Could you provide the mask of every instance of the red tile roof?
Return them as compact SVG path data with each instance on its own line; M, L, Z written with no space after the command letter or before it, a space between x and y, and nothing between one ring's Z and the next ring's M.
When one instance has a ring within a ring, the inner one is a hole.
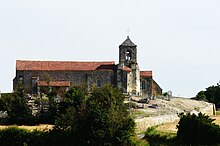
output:
M133 70L132 69L126 66L124 66L122 70L125 71L129 72Z
M50 81L49 83L49 87L50 86L62 87L60 86L64 87L69 87L70 86L70 82L68 81ZM48 86L48 82L46 81L38 81L37 84L37 86Z
M143 77L152 77L152 71L140 71L140 76Z
M16 63L16 70L31 70L48 71L86 71L95 70L99 68L100 66L107 65L115 65L115 63L114 61L102 62L86 62L68 61L31 61L17 60Z

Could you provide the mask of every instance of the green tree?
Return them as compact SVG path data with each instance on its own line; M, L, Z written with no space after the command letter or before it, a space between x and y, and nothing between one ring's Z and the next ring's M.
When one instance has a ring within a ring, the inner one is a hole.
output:
M48 105L48 109L46 110L42 108L37 115L37 117L38 121L36 122L43 124L41 123L54 124L55 122L55 120L58 115L58 104L59 103L55 102L55 98L57 95L55 91L51 90L46 94L46 97L42 98L42 96L40 100L40 98L37 98L35 101L35 103L39 105L40 104L42 104L42 106Z
M197 94L196 99L201 100L207 100L207 98L205 94L205 91L201 91Z
M59 104L59 111L58 116L60 117L56 120L55 127L56 129L60 129L65 130L75 131L79 130L80 132L80 128L77 128L82 124L81 122L85 113L85 96L81 90L77 88L72 88L66 92L62 100Z
M6 93L8 94L2 94L2 95L0 99L0 111L7 111L10 109L8 109L12 99L13 94L9 93L11 94Z
M218 109L220 106L220 85L219 83L216 85L214 85L207 88L206 89L205 91L201 91L197 94L196 99L201 100L207 100L207 101L215 104Z
M49 123L54 124L55 122L55 120L58 115L58 104L59 103L55 102L55 97L57 96L56 92L52 91L50 91L47 95L47 96L49 100L48 116Z
M23 88L22 84L19 83L16 91L10 96L2 97L1 101L2 109L3 110L7 111L8 115L8 117L7 122L11 124L32 124L33 120L32 112L31 111L27 104L27 100L25 97Z
M220 136L220 127L212 122L215 121L208 116L201 113L197 114L199 115L192 114L192 115L189 113L185 115L185 114L182 113L180 115L179 114L180 120L177 126L178 130L177 135L177 139L181 144L194 145L205 145L216 144L220 142L219 138Z
M113 144L114 145L122 145L127 144L130 142L130 138L134 133L134 128L135 124L128 111L128 110L124 104L124 97L122 93L118 88L114 88L111 86L105 86L101 88L96 88L88 99L86 104L87 110L86 108L87 116L87 121L92 121L89 126L87 131L91 134L88 141L91 143L89 144L109 145Z
M77 111L80 110L80 109L82 105L85 101L85 96L83 92L78 88L74 87L76 88L71 88L66 92L65 92L62 100L59 105L59 111L62 115L63 112L64 114L66 110L70 107L74 107Z
M101 88L95 88L91 94L86 97L77 89L70 89L64 97L68 99L64 99L65 103L64 106L65 112L61 116L56 122L55 130L62 130L71 131L73 139L75 139L79 145L127 145L131 144L131 136L134 135L134 128L135 124L128 111L128 110L124 104L124 97L122 93L118 88L114 88L110 86L105 86Z

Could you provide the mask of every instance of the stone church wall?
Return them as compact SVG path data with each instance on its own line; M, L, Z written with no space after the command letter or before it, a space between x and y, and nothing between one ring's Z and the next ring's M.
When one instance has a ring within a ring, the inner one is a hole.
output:
M91 91L92 87L97 85L97 81L100 80L101 80L102 85L103 85L107 84L116 86L116 82L115 84L116 79L114 78L116 78L114 72L112 71L107 71L103 70L101 71L97 70L99 71L92 71L87 73L87 85L88 91Z
M162 90L158 84L153 80L152 83L152 92L153 96L158 96L162 95Z
M16 88L17 84L19 80L19 78L23 78L22 80L23 86L24 84L24 89L26 93L32 93L32 86L33 78L38 78L39 81L70 81L70 85L73 86L75 85L80 86L87 86L87 87L89 91L92 85L96 85L97 80L101 78L102 84L114 84L114 75L113 71L109 70L99 70L97 71L17 71L16 73L16 77L13 82L14 82L14 91Z
M141 87L142 91L141 89L142 95L144 97L151 97L152 95L152 80L154 80L150 77L144 77L146 78L141 78L141 84L143 80L146 81L146 89L142 89L142 84Z

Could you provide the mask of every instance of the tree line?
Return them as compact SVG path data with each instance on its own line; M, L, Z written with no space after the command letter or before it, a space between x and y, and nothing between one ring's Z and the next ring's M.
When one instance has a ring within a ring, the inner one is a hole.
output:
M124 103L125 98L120 89L109 86L104 86L101 88L94 88L92 92L88 94L78 87L71 88L63 94L60 102L55 102L56 92L49 90L47 94L49 101L49 107L47 111L42 111L34 116L27 104L27 100L24 93L23 87L19 85L18 90L11 94L4 94L0 99L0 110L7 111L8 117L2 123L9 124L15 124L22 125L24 124L33 125L41 123L49 123L54 125L53 129L46 131L31 131L20 129L14 127L0 130L0 137L1 145L5 146L8 145L24 145L35 146L42 145L55 146L66 145L64 146L93 145L137 145L133 138L135 134L135 123L129 114L129 110ZM177 126L178 130L177 134L174 138L170 139L166 137L155 134L152 134L152 128L145 133L145 139L151 143L152 140L158 144L163 143L167 143L177 145L208 145L219 144L220 131L220 127L214 123L210 117L200 113L199 115L183 114L179 114L180 120ZM218 105L219 84L209 87L202 93L198 93L197 99L209 100Z
M196 96L195 99L200 100L208 101L209 102L214 103L217 109L220 108L220 83L217 83L217 85L213 85L208 87L204 90L200 91Z
M14 128L4 130L0 132L0 137L1 145L19 145L23 143L30 145L38 144L35 145L133 145L132 136L135 136L134 130L135 124L129 113L128 109L124 103L124 98L125 98L120 89L105 85L101 88L94 88L92 92L86 95L84 93L80 88L75 87L71 88L63 94L61 102L55 102L56 93L52 91L48 92L47 96L49 99L49 106L48 110L33 116L27 104L27 100L24 94L22 86L19 86L17 91L12 94L2 96L0 99L1 110L7 111L8 115L4 122L7 124L16 124L20 125L25 124L32 125L44 122L55 125L52 130L45 132L36 131L32 132ZM16 133L21 136L19 140L14 141L18 143L13 143L14 140L7 140L11 138L15 138ZM38 139L38 142L34 141Z

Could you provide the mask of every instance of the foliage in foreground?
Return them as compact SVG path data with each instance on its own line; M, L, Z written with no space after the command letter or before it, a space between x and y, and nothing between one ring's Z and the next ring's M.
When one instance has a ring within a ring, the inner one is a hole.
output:
M8 117L6 123L9 124L16 124L20 125L25 124L30 124L34 122L34 118L30 109L27 104L27 99L26 99L24 94L23 87L20 83L17 88L17 91L11 94L3 94L1 98L0 99L0 110L3 111L7 111L8 115Z
M0 136L0 141L6 142L6 145L34 145L28 142L32 140L37 138L42 145L111 145L129 145L134 144L134 140L131 138L134 134L134 130L135 124L133 119L131 118L127 108L124 104L124 97L121 91L117 88L110 86L105 86L101 88L97 88L93 89L92 93L86 96L84 94L80 89L76 88L72 88L64 94L62 101L58 104L54 104L54 102L49 103L50 106L48 110L50 114L43 114L52 119L49 121L55 121L55 125L54 129L48 132L32 132L19 129L9 129L1 131ZM9 119L16 118L13 120L13 124L22 124L26 118L27 119L26 115L31 115L30 111L28 107L22 90L21 91L12 96L12 98L6 98L8 99L18 101L16 102L8 102L13 106L5 106L3 107L11 107L9 108L2 109L7 111L9 115ZM54 98L54 94L49 95L49 100ZM16 143L11 144L12 137ZM4 101L5 102L0 102L2 104L8 103ZM24 112L20 114L20 109ZM22 122L18 122L20 117ZM15 111L15 107L19 109ZM53 141L49 140L53 138Z
M179 143L183 144L187 144L187 145L191 144L196 145L204 145L219 144L220 142L220 127L214 123L212 122L215 121L208 116L201 113L197 114L199 115L192 114L192 115L188 113L188 114L184 115L183 113L179 115L180 119L180 120L177 126L178 130L177 135L177 139Z
M34 130L36 131L30 131L28 130L15 127L11 127L4 129L0 130L0 138L1 146L41 146L39 145L46 146L78 146L79 144L77 140L73 139L71 133L70 133L66 131L58 131L54 130L48 131L40 131ZM149 145L145 140L141 140L134 136L135 137L131 137L131 142L130 146L149 146Z
M71 140L71 136L68 132L64 131L59 131L59 132L54 130L48 131L40 131L34 130L36 131L30 131L28 130L15 127L11 127L4 129L0 130L0 136L1 146L38 146L42 145L51 146L73 146L77 145L77 141L75 141Z
M220 144L220 127L214 123L212 122L215 121L208 116L201 113L197 115L193 114L191 115L190 113L186 114L181 113L179 116L180 120L177 126L178 130L176 135L171 133L164 133L156 130L156 127L152 127L148 128L145 134L145 138L146 138L150 145L179 145L216 145Z
M95 88L91 94L87 97L78 90L80 89L72 89L68 91L65 95L65 99L61 110L63 114L60 116L56 122L55 127L56 130L62 130L69 131L77 141L79 145L128 145L132 143L131 138L134 134L134 128L135 124L128 111L128 110L124 104L124 97L122 93L118 88L114 88L110 86L105 86L101 88Z
M71 89L65 93L64 98L61 102L59 106L58 119L56 119L55 125L54 129L47 132L31 131L15 128L11 128L5 129L0 131L0 137L1 145L56 145L77 145L83 145L137 145L134 143L143 143L133 138L134 132L134 128L135 124L128 111L128 110L124 104L124 96L118 88L114 88L110 86L105 86L101 88L95 88L91 94L86 97L80 89L74 88Z

